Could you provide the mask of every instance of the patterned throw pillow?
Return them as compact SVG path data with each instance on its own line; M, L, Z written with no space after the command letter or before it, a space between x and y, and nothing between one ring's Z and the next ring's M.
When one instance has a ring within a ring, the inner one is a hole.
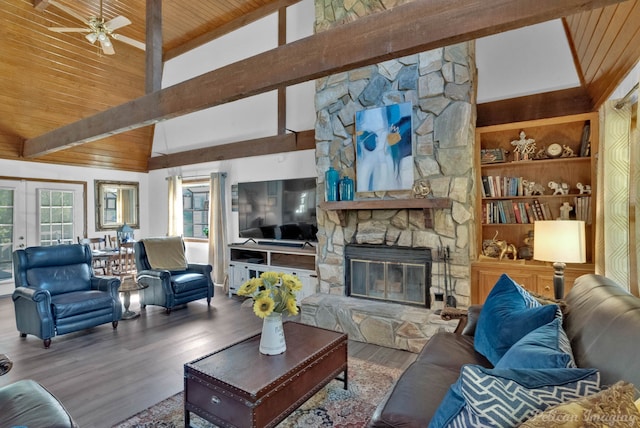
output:
M486 357L495 366L505 353L519 340L530 332L548 323L561 314L558 306L554 304L548 305L542 305L522 287L516 283L507 275L503 273L489 294L484 304L478 320L474 338L474 344L475 350Z
M640 426L640 413L634 404L634 386L624 381L620 381L609 388L595 394L552 407L526 421L521 427L528 428L539 428L553 426L560 426L564 428L595 428L605 427L630 428Z
M556 318L551 322L529 333L513 345L496 364L494 368L528 368L532 369L555 368L569 368L576 367L571 348L570 342L562 326L562 319Z
M458 381L451 387L430 423L429 428L503 427L516 427L537 413L555 405L592 394L600 391L600 376L597 369L581 369L577 368L565 369L488 369L474 365L464 365Z

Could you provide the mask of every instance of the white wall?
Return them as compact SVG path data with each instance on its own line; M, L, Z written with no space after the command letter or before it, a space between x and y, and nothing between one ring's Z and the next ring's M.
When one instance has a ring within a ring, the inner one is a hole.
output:
M196 112L163 122L156 125L152 155L166 154L263 137L277 135L277 91L266 93ZM278 47L278 14L272 14L164 63L162 87L167 87L224 66ZM296 131L313 129L315 122L315 112L314 105L315 87L314 82L306 82L287 89L287 128ZM287 8L287 41L291 42L313 34L315 11L313 0L304 0L298 4Z
M152 156L178 152L268 136L277 135L277 92L267 93L186 115L157 124L154 137ZM238 214L231 212L231 185L240 182L316 176L314 149L307 151L199 164L149 172L149 209L151 213L148 232L150 236L166 236L168 217L167 209L168 201L166 176L179 175L185 177L208 177L211 172L227 172L227 198L228 242L238 241ZM164 63L163 87L167 87L210 71L277 47L278 37L278 14L273 14ZM286 128L295 131L311 130L315 128L315 83L310 81L287 88ZM287 43L312 35L315 18L314 0L304 0L287 9ZM208 251L207 244L189 242L187 246L187 258L193 262L206 262Z
M573 62L571 53L561 20L554 20L478 39L476 45L478 77L478 103L487 102L580 86L580 82Z
M143 173L128 172L94 168L55 165L51 164L10 160L0 159L0 169L2 176L14 178L32 178L50 180L73 181L85 182L87 186L87 193L86 197L87 205L87 237L101 237L105 236L105 231L96 232L94 180L109 180L138 182L140 195L139 200L140 229L135 229L135 236L147 236L150 224L147 198L149 194L148 183L148 175Z
M171 175L180 175L186 178L202 177L206 178L213 172L227 172L226 180L227 230L228 243L240 241L238 230L238 212L231 212L231 185L241 182L246 182L290 178L316 177L315 150L293 152L264 156L258 156L232 160L206 163L176 168L153 171L149 173L149 195L153 195L150 199L148 208L151 213L149 236L163 236L167 234L168 216L167 208L168 204L167 177ZM206 244L187 243L187 258L193 262L207 262L207 248Z

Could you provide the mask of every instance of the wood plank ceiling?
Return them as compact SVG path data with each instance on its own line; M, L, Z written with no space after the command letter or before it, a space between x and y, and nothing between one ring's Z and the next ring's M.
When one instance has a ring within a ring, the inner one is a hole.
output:
M50 31L47 27L83 27L82 22L47 0L36 0L36 9L33 0L9 0L0 6L0 159L21 159L24 141L35 138L56 129L143 96L145 89L145 52L120 41L114 41L115 56L104 55L84 38L85 33L58 33ZM590 111L598 108L640 58L640 0L628 1L567 17L564 22L574 54L574 60L583 83L582 88L479 105L478 120L484 124L574 112L570 110ZM162 4L163 56L166 60L287 5L292 4L298 0L226 0L222 1L188 2L166 1ZM153 136L153 126L145 126L91 142L85 143L30 159L34 161L135 171L147 171ZM146 0L103 0L103 13L106 21L121 14L133 23L118 30L119 34L141 41L145 40ZM81 16L98 16L100 8L100 0L56 0Z

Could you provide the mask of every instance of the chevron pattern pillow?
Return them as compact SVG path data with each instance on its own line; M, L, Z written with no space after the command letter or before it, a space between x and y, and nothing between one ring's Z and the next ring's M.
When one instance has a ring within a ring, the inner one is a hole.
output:
M430 424L429 428L501 427L499 428L516 427L537 413L549 407L592 394L600 392L600 376L597 369L581 369L577 368L536 370L532 369L489 369L474 365L464 365L459 378L451 388Z

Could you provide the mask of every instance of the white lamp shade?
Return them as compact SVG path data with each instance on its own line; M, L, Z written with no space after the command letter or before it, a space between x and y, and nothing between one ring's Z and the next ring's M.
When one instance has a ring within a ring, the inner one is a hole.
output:
M536 221L534 224L534 259L542 261L570 263L586 263L585 222L576 220L555 220L553 221Z

